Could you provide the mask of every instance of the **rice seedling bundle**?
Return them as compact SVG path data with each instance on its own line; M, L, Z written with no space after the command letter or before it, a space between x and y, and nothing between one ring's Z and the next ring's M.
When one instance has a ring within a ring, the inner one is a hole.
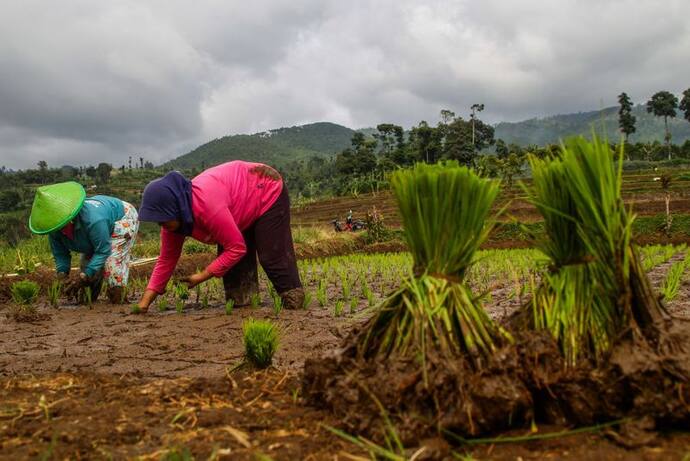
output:
M633 216L624 206L621 196L622 172L622 151L617 164L607 143L597 140L595 136L591 143L581 138L572 138L562 145L560 158L542 160L532 157L530 161L533 177L533 187L527 190L531 201L544 217L544 233L537 238L537 246L549 259L549 266L534 294L532 302L534 328L548 330L558 342L567 364L574 365L583 357L599 360L609 351L615 339L627 330L639 332L664 318L665 313L663 307L653 293L636 250L631 241Z
M27 306L32 305L38 297L40 289L38 284L30 280L22 280L12 284L11 291L12 300L17 304Z
M510 339L509 335L489 318L478 299L465 282L465 276L479 247L489 234L491 225L488 220L490 210L499 190L498 182L478 177L474 172L453 162L434 165L418 164L414 168L393 173L391 182L401 214L407 242L413 258L413 273L404 278L400 287L385 299L368 325L368 329L357 349L362 357L381 357L398 356L424 359L432 349L448 357L466 357L478 369L487 357L503 342Z
M258 320L250 318L243 322L243 338L245 350L245 358L249 363L258 368L265 368L272 364L273 357L279 346L280 334L278 327L269 320Z

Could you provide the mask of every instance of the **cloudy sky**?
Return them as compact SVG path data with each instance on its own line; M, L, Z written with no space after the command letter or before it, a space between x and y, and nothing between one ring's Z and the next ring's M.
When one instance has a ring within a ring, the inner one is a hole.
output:
M134 153L157 163L181 154L206 141L228 134L247 133L317 121L331 121L355 128L391 121L408 127L423 119L436 123L440 109L447 108L463 115L475 101L487 105L482 117L491 122L519 120L535 116L594 109L615 104L616 94L625 90L639 103L661 88L678 93L690 86L690 3L686 0L458 0L454 1L386 0L357 1L297 0L286 1L166 0L71 1L0 0L0 165L22 169L44 159L51 165L94 163L105 160L118 166Z

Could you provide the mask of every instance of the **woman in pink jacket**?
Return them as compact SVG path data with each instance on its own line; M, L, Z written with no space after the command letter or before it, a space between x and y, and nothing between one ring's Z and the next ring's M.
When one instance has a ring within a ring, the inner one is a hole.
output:
M141 309L146 310L158 295L163 293L180 256L185 238L189 236L203 243L218 245L218 257L202 271L181 279L191 288L213 277L223 277L227 298L233 298L235 293L242 293L243 285L257 286L257 256L268 277L281 297L285 308L300 308L305 298L297 267L290 226L290 207L287 189L278 173L272 168L263 164L240 161L232 161L206 170L190 181L178 172L172 172L148 184L144 191L139 216L140 221L157 222L161 227L161 251L148 285L139 303ZM248 304L246 292L241 299L234 299L237 305Z

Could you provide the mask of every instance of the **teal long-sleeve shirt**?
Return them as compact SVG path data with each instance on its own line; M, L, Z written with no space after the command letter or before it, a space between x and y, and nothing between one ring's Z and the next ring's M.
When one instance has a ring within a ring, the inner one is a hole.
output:
M86 199L82 208L74 219L74 238L70 239L59 230L51 233L49 239L51 248L56 264L57 273L69 273L71 264L71 252L73 251L84 254L91 258L84 272L87 276L91 277L102 269L111 252L111 237L115 222L121 219L124 215L124 206L121 200L109 196L97 195Z

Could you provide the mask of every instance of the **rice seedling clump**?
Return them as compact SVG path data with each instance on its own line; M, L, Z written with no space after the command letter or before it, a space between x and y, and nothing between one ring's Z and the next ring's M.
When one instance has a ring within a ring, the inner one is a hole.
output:
M12 284L11 291L12 300L17 304L25 306L32 305L37 299L40 289L38 284L30 280L22 280Z
M465 276L479 247L487 237L492 227L487 222L490 210L499 189L497 182L479 177L469 169L453 163L436 165L419 164L414 169L397 172L391 180L404 225L406 239L413 257L413 276L403 281L402 286L385 301L369 326L368 331L359 347L360 354L366 356L399 354L405 356L426 357L427 348L432 348L444 355L467 357L477 369L510 336L489 318L478 298L464 282Z
M474 434L507 425L511 420L518 421L525 417L531 404L524 386L515 376L515 365L496 366L497 361L515 361L513 355L498 353L513 342L511 335L491 319L483 308L480 296L472 292L465 278L474 261L475 254L492 229L491 208L499 190L498 182L480 177L471 170L454 162L433 165L419 164L412 168L394 173L391 182L403 222L405 235L413 260L412 270L406 275L400 274L402 282L376 309L373 317L347 339L340 356L306 361L304 380L305 395L314 403L329 406L348 420L359 431L366 426L376 438L377 427L370 415L380 413L383 408L392 415L379 415L397 422L404 437L452 429L465 434Z
M16 321L32 321L50 317L47 313L39 314L37 309L36 302L38 298L40 290L40 286L35 282L30 280L22 280L13 283L10 288L11 296L13 303L8 310L12 318ZM53 301L51 297L51 302ZM50 288L49 293L50 296Z
M653 292L636 248L632 242L633 215L625 208L621 195L622 177L622 160L616 162L608 144L595 139L592 143L582 138L569 139L563 146L559 158L543 160L532 158L533 186L527 193L544 218L544 233L537 241L537 245L551 262L533 299L533 326L550 332L559 345L568 366L574 366L581 360L591 359L599 363L605 358L616 340L627 332L641 336L657 335L654 331L669 317L658 296Z
M690 424L690 388L689 323L670 317L648 280L632 237L633 212L625 208L621 196L621 166L607 144L580 138L565 142L560 153L552 159L531 158L534 183L527 195L544 217L543 233L534 236L537 247L544 256L529 291L532 297L502 326L493 321L482 308L482 297L472 291L465 278L473 269L477 251L491 229L490 211L499 185L455 164L421 165L392 174L391 180L413 261L412 271L376 309L372 317L348 336L338 354L306 360L303 385L305 398L314 405L326 407L343 420L343 429L385 442L392 424L403 442L436 435L467 437L535 423L584 425L630 417L646 417L670 427Z
M258 320L250 318L243 323L243 336L245 352L245 358L248 363L258 368L266 368L272 364L273 357L279 346L279 329L275 324L268 320Z
M689 391L686 384L690 377L690 323L670 316L657 293L653 290L632 238L633 213L624 206L621 194L623 152L613 153L607 143L599 141L595 135L592 142L576 137L565 142L558 157L546 160L530 158L534 186L526 189L532 202L544 217L544 233L536 238L536 244L549 260L532 299L515 319L516 328L546 333L555 344L558 355L549 357L550 366L541 368L532 392L544 396L540 389L551 389L550 413L555 419L564 418L575 424L588 424L608 418L627 416L650 417L664 424L686 424L690 422Z

